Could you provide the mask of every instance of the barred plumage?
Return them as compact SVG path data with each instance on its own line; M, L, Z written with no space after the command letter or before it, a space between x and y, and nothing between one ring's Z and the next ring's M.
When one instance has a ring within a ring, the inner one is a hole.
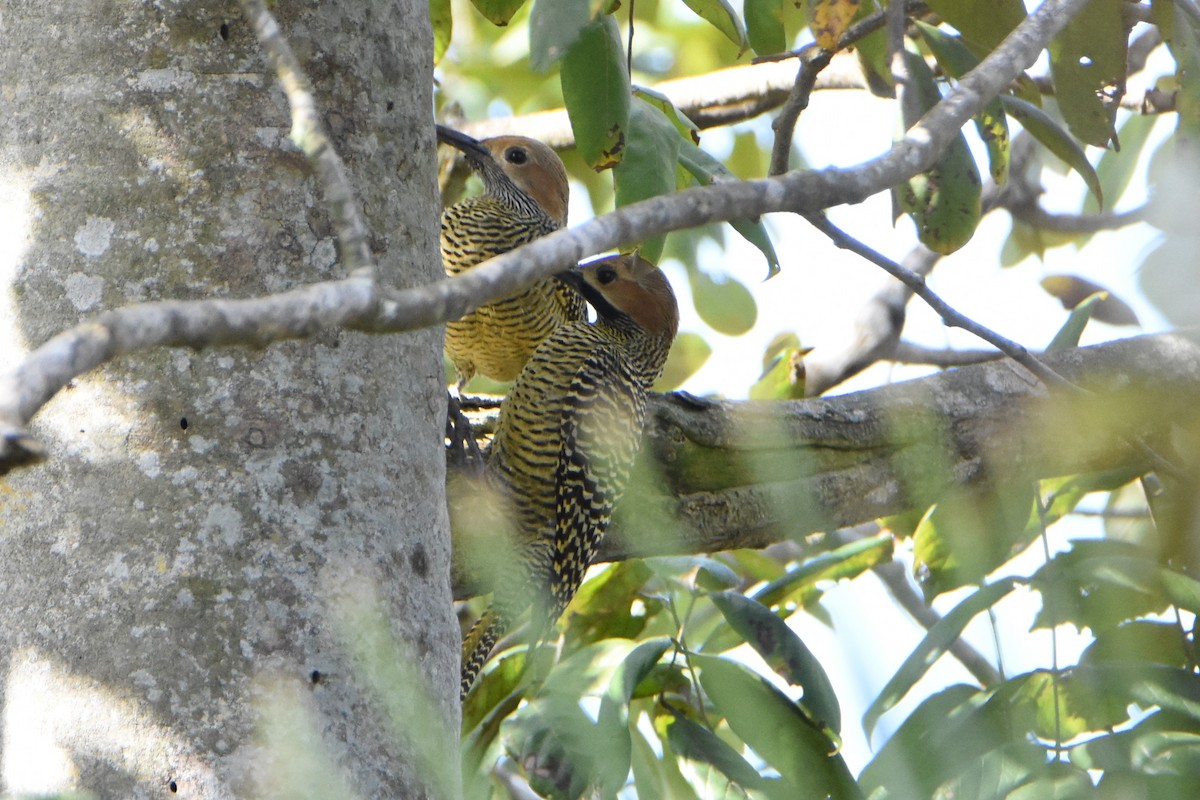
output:
M648 390L660 374L678 325L678 307L667 280L657 268L636 255L603 258L559 277L574 286L597 309L597 323L577 321L561 325L538 348L521 373L504 403L485 473L489 485L507 506L519 553L517 575L507 575L495 588L493 604L464 641L462 693L464 697L504 628L532 604L536 624L552 624L574 596L608 526L614 504L620 500L641 441Z
M438 139L463 151L471 167L481 175L486 193L456 204L444 210L441 222L441 254L447 274L454 275L566 225L568 185L565 167L552 149L537 140L516 136L501 136L480 141L438 125ZM512 381L541 341L562 323L586 319L586 307L579 295L550 278L520 293L485 305L447 325L445 348L455 366L461 387L477 372L498 381Z

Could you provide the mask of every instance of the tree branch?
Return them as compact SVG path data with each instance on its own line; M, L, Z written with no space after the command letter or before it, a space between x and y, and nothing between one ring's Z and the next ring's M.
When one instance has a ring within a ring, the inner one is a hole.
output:
M789 173L775 178L698 187L632 204L570 230L562 230L492 259L452 279L410 290L366 290L355 278L315 285L274 298L135 306L105 314L101 323L85 323L55 338L32 353L20 367L0 377L0 472L37 458L41 453L23 428L35 411L76 375L124 352L151 346L250 343L259 345L310 333L333 324L376 332L411 330L457 318L488 300L516 292L590 255L680 229L779 211L809 213L843 203L857 203L930 167L964 123L1035 60L1043 48L1087 0L1047 0L884 155L855 167ZM110 338L146 315L169 322L130 339ZM264 318L252 326L244 315L252 308ZM281 320L283 306L301 314L299 319ZM214 332L199 331L205 323L218 326ZM87 341L87 355L76 351ZM347 308L330 308L345 301Z
M1167 442L1175 429L1200 424L1200 411L1193 399L1200 390L1200 331L1132 338L1043 356L1050 367L1091 392L1051 392L1008 360L970 366L922 379L846 395L787 402L713 401L678 393L653 397L643 453L597 559L611 561L650 555L709 553L738 548L759 548L788 539L803 544L810 536L928 507L952 488L993 489L1050 477L1122 468L1150 471L1156 464L1136 441ZM461 564L455 567L456 594L468 594L471 583ZM455 553L489 545L468 539L456 531Z
M796 69L793 63L755 63L726 68L704 74L660 82L650 88L670 98L673 105L703 129L732 124L756 117L784 104L795 81ZM506 134L519 134L536 138L559 150L574 147L574 137L565 107L513 117L499 117L462 123L460 128L471 135L480 138ZM815 81L814 90L866 89L854 56L833 59L832 66Z

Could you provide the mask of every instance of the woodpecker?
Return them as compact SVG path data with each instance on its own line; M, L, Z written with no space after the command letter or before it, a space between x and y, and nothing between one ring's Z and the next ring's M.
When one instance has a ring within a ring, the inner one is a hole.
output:
M498 639L519 614L532 605L535 625L552 625L575 594L609 524L612 509L623 494L632 463L640 447L650 387L660 375L678 326L678 306L668 281L656 267L636 254L602 258L555 277L585 298L597 312L597 322L573 321L560 326L537 348L505 399L484 476L489 488L504 504L513 538L515 572L496 582L492 604L466 637L463 650L461 694L466 695Z
M556 153L544 143L526 137L502 136L481 140L439 125L437 131L438 140L462 151L469 165L483 178L484 194L449 206L441 217L441 253L446 273L452 275L565 226L569 191L566 170ZM586 319L586 306L579 294L551 278L523 291L484 306L447 325L445 348L455 366L460 389L478 372L498 382L513 381L539 344L563 323Z

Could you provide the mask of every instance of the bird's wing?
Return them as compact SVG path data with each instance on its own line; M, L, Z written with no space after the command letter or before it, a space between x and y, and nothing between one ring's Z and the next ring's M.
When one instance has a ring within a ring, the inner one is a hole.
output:
M555 477L555 520L552 585L557 616L574 595L601 539L607 529L613 506L623 493L631 466L640 445L646 405L645 394L619 350L610 345L601 345L593 350L575 374L562 411L560 444Z

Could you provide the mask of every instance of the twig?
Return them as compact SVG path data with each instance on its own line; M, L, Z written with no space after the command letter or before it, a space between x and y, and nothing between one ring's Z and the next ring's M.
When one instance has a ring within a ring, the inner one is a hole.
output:
M997 350L970 350L947 348L932 348L910 342L899 341L888 359L896 363L929 365L941 368L951 368L989 362L1001 358L1004 354Z
M927 631L942 618L936 612L929 608L909 582L903 566L900 562L894 561L877 566L873 570L896 601L913 619ZM1001 679L999 673L986 658L960 637L949 646L949 651L985 688L997 685Z
M882 28L888 18L888 11L879 11L849 27L839 40L835 49L831 51L819 48L814 43L786 55L766 57L770 59L800 57L802 64L778 117L771 123L775 133L768 175L779 175L788 172L792 139L800 114L807 108L811 94L817 84L818 76L828 67L836 53L845 50L866 36ZM925 3L896 3L903 12L913 13L924 8Z
M759 63L725 68L698 75L664 81L649 87L669 98L673 105L703 129L732 124L756 117L784 104L797 75L793 65L782 63ZM455 126L478 138L514 133L534 137L559 150L574 147L574 137L565 108L558 108L511 117L498 117L464 123ZM863 90L866 86L853 55L836 58L817 80L813 90Z
M1044 365L1024 347L977 323L954 309L928 288L924 278L870 248L833 225L823 213L815 213L806 217L817 229L824 233L839 247L855 253L875 264L906 285L938 314L947 326L962 328L996 347L1032 373L1046 385L1058 387L1075 387L1055 372Z
M375 275L374 260L370 252L368 230L364 222L345 166L332 143L317 111L311 85L283 34L276 19L266 7L264 0L239 0L243 12L251 22L287 97L291 111L292 125L290 138L311 161L333 212L340 250L340 257L346 271L352 273L360 269L370 270L371 275Z
M1020 203L1006 204L1002 199L1000 205L1008 210L1014 218L1029 225L1046 230L1067 233L1092 233L1117 229L1144 221L1147 215L1148 208L1144 205L1126 212L1103 212L1092 214L1062 214L1048 212L1036 203Z

